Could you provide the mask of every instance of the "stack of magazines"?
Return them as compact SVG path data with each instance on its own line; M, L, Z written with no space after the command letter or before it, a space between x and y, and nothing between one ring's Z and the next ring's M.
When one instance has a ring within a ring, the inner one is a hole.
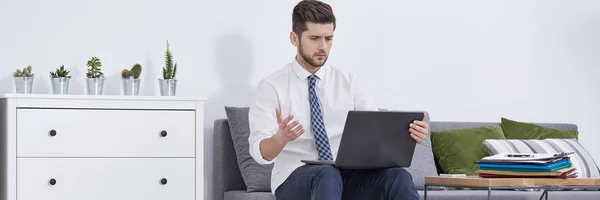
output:
M573 178L577 177L575 168L571 162L569 155L574 153L572 152L562 152L564 153L551 154L529 153L502 153L482 158L480 161L476 162L479 168L478 172L479 177L486 178L567 178Z

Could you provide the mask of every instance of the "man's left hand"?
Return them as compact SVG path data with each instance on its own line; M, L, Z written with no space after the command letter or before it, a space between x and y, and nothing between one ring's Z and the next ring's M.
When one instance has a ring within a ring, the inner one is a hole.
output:
M429 126L426 122L417 120L410 124L410 126L409 131L411 135L411 137L417 141L417 143L422 143L427 137Z

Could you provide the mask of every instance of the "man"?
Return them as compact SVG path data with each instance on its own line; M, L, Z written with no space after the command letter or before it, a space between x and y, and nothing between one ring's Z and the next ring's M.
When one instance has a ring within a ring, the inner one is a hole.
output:
M293 10L293 30L290 34L291 43L297 48L297 54L292 62L259 82L254 102L250 108L249 116L251 133L249 139L250 153L257 162L263 164L274 163L271 188L277 199L315 199L319 200L352 199L418 199L419 196L414 187L411 176L405 169L397 168L378 170L343 170L327 165L304 165L301 160L331 160L336 157L348 110L377 110L377 108L362 90L352 74L343 72L335 67L325 65L331 48L336 24L336 19L329 4L313 0L306 0L298 3ZM427 137L428 125L420 120L411 124L410 133L417 142L421 142Z

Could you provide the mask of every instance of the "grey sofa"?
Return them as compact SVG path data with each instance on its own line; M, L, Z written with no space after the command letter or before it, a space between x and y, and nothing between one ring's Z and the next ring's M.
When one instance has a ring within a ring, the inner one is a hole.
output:
M246 187L237 163L236 156L229 126L227 119L217 119L214 123L214 139L215 145L213 191L215 199L221 200L272 200L276 198L269 192L246 192ZM487 190L443 190L428 191L428 199L435 200L454 200L487 199ZM530 191L494 190L492 193L492 199L525 200L532 199L539 199L542 192L538 191ZM584 199L600 199L600 191L549 191L549 199L567 199L571 200ZM463 128L471 128L490 125L498 123L490 122L438 122L434 121L430 123L431 127L431 131L456 129ZM573 124L538 124L540 125L565 130L576 130L577 126ZM423 190L418 190L422 200L423 198ZM423 179L423 177L412 177L417 178Z

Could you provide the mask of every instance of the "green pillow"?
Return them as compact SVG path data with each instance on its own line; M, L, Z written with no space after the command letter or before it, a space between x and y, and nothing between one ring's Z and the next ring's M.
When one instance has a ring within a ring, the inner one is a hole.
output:
M505 135L506 139L545 139L549 138L564 139L578 139L578 132L574 130L562 130L545 127L531 123L520 122L503 118L501 118L501 126Z
M484 157L489 156L489 153L483 143L484 139L505 139L501 126L497 123L496 125L486 126L475 128L434 131L431 132L432 149L434 154L434 158L442 172L448 174L466 174L472 176L477 176L476 172L478 168L475 162Z

